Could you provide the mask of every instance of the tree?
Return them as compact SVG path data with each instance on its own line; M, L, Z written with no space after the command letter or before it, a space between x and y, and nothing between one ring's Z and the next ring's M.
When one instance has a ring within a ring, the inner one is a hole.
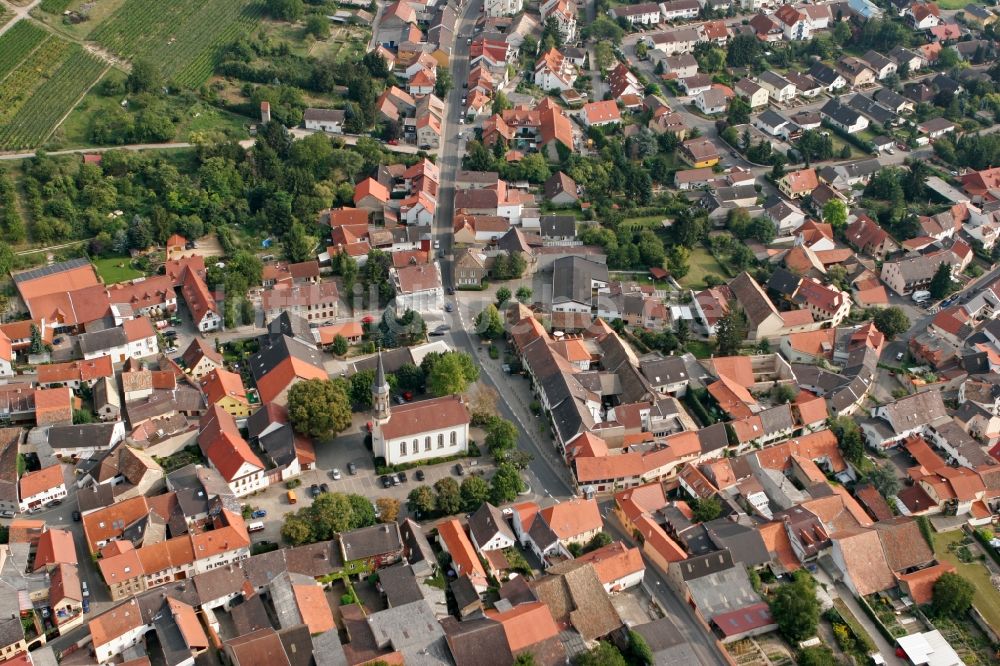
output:
M746 124L749 120L751 109L750 104L741 98L735 97L730 103L727 113L727 120L730 125L739 125Z
M350 529L357 529L373 525L377 522L377 518L375 508L369 499L363 496L355 494L347 495L351 508Z
M587 542L583 549L584 553L592 552L610 544L614 539L604 531L598 533Z
M575 666L629 666L621 652L611 643L604 641L600 641L596 647L587 652L582 653L577 656L575 662Z
M476 511L482 504L488 500L490 493L490 486L481 476L470 476L461 481L460 490L462 510L468 513Z
M772 616L787 639L794 644L814 636L818 625L819 605L815 593L815 582L803 569L795 572L793 582L779 587L770 601L770 608Z
M383 523L390 523L395 522L399 514L400 508L400 501L396 499L384 497L376 499L376 506L378 510L379 521Z
M696 522L708 522L714 520L720 516L722 511L722 506L719 500L713 496L705 498L697 499L690 501L693 517Z
M467 389L469 384L478 379L478 372L468 355L460 352L449 352L442 355L440 359L433 365L433 369L427 376L427 386L430 392L437 396L453 395L462 393Z
M496 115L500 115L506 110L512 108L512 105L503 91L498 91L494 97L492 103L492 112Z
M947 296L955 290L955 284L952 278L952 270L950 265L941 261L928 287L931 297L935 299L941 299Z
M838 44L842 46L848 42L852 36L852 32L849 23L846 21L837 21L834 26L832 33L833 40Z
M525 286L520 286L515 293L517 300L522 303L528 303L531 299L533 294L533 290L529 287Z
M309 522L290 513L284 523L281 530L282 538L294 546L306 544L313 541L312 532L312 528Z
M328 437L344 430L351 424L351 404L348 394L346 382L339 380L310 379L294 384L288 392L288 400L287 409L289 418L295 430L299 433L319 438Z
M510 289L506 287L500 287L497 291L495 296L496 302L498 307L503 307L503 305L509 301L512 295Z
M94 416L89 410L83 409L73 409L73 425L94 423Z
M347 339L342 335L338 334L335 337L331 346L333 353L338 356L343 356L348 352L349 346Z
M284 243L286 256L293 263L298 263L306 261L315 256L313 249L315 241L306 234L305 228L299 221L293 221L288 232L285 236Z
M433 514L436 509L436 498L433 490L428 485L423 485L413 488L408 495L407 500L411 510L423 517Z
M675 322L674 335L679 345L683 346L687 343L690 337L690 325L687 319L680 318Z
M132 68L126 80L126 89L130 92L134 93L151 92L156 90L161 84L161 80L159 70L149 61L142 59L137 59L132 61Z
M864 455L864 442L857 424L854 420L847 417L836 417L831 424L831 429L837 438L839 446L845 458L853 464L859 465Z
M799 651L797 657L797 662L798 666L836 666L840 663L835 657L831 649L824 645L806 647ZM835 627L840 626L844 625L835 625Z
M305 26L305 35L311 35L320 40L328 38L330 34L330 29L329 20L322 15L312 14L306 19Z
M31 338L29 350L30 354L42 354L45 350L45 346L40 329L34 324L30 324L30 336Z
M504 452L515 448L517 444L519 434L517 428L511 421L498 417L493 417L488 424L486 428L487 433L484 441L491 452L497 457Z
M873 322L876 328L885 335L887 339L891 339L905 332L910 326L910 321L902 309L897 306L879 309L873 317Z
M491 481L491 492L490 496L492 504L499 505L516 499L518 493L522 492L525 488L524 482L521 478L519 471L512 465L508 463L501 463L498 467Z
M733 308L718 321L716 328L716 342L719 353L724 356L731 356L737 354L741 345L746 336L746 325L745 316L740 310Z
M537 666L537 662L534 656L531 652L523 652L518 655L514 662L514 666Z
M959 64L960 60L958 53L952 46L946 46L940 50L936 63L936 66L941 69L947 70L955 67Z
M453 85L452 75L450 69L446 68L438 68L434 91L435 91L435 95L443 100L451 89Z
M687 275L690 269L689 256L690 258L690 248L680 245L672 245L669 250L667 260L668 265L671 276L676 279L680 279Z
M962 617L968 611L972 604L975 588L972 583L957 573L944 572L933 585L932 609L935 615L942 617L950 617L955 618Z
M443 515L452 515L458 513L461 509L461 496L459 484L452 478L446 477L441 479L434 484L434 489L436 493L436 505L437 511Z
M754 64L758 59L762 53L761 42L755 35L740 34L730 40L727 51L727 64L732 67L743 67Z
M267 0L267 11L273 18L286 21L294 21L299 19L302 15L304 11L304 6L302 0Z
M847 220L847 206L840 200L835 198L830 200L824 205L822 213L823 221L831 225L835 231L842 229L846 226Z
M491 303L478 315L475 320L476 330L481 337L491 340L501 338L504 332L503 320L496 306ZM506 294L509 299L509 289Z
M404 363L395 372L396 382L399 389L404 391L419 392L423 390L425 379L423 370L419 367L411 363Z
M891 498L899 492L901 485L899 480L893 470L892 465L887 464L885 465L876 465L874 469L869 473L868 479L877 490L886 498Z
M642 666L651 666L654 662L654 655L648 644L643 636L634 630L629 630L628 635L629 642L628 651L629 663L636 664Z
M771 391L771 399L774 403L781 404L787 404L794 400L797 394L796 388L790 384L776 384Z
M615 63L615 58L612 46L610 42L602 41L595 45L593 52L596 61L594 64L602 71L610 68Z

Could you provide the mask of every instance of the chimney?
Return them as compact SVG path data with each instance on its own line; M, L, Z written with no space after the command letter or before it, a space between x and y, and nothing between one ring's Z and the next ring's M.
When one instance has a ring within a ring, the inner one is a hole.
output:
M271 122L271 114L270 105L268 101L262 101L260 106L261 116L261 122L265 124Z

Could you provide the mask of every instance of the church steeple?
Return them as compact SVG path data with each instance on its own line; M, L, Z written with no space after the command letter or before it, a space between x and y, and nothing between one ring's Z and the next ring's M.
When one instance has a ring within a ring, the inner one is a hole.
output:
M371 389L375 414L375 421L382 422L387 421L390 415L390 388L387 382L381 352L379 350L378 355L376 374Z

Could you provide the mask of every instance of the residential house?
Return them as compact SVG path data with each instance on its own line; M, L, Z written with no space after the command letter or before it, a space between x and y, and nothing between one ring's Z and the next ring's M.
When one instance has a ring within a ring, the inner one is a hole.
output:
M602 126L621 123L621 114L615 101L611 100L586 103L581 112L581 117L585 125L589 127L596 126Z
M862 60L851 56L842 56L837 62L837 67L847 83L851 86L856 87L862 87L872 85L876 82L876 72Z
M868 119L863 115L857 111L842 103L837 99L831 99L820 109L820 113L830 124L844 132L849 134L853 134L861 131L867 128L869 124Z
M312 108L307 108L303 113L303 121L306 128L335 134L342 134L344 130L344 122L346 118L346 112L343 110L339 110Z
M737 95L746 100L753 111L767 106L770 94L769 91L750 79L745 78L736 82L733 87Z
M61 500L67 496L67 490L61 465L56 464L36 471L28 472L21 476L19 483L20 511L25 512L33 512Z

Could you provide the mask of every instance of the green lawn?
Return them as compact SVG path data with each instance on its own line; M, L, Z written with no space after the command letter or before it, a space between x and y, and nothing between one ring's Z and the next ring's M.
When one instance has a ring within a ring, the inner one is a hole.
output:
M145 276L144 273L132 267L128 257L110 257L112 258L96 259L94 262L97 272L106 284L112 284Z
M948 544L962 541L964 533L960 531L934 534L935 554L939 560L946 561L955 566L958 573L972 582L976 589L974 603L992 627L1000 628L1000 595L991 584L989 572L985 565L977 561L966 563L961 562L955 553L948 550ZM969 546L974 555L979 552L974 546Z
M196 99L188 99L181 95L166 97L164 111L176 120L176 133L174 139L178 141L189 141L195 133L209 131L220 131L233 138L244 138L248 136L246 127L252 120L227 112ZM71 112L49 140L47 147L51 149L88 147L95 145L90 137L92 124L97 117L117 111L123 96L108 97L99 93L100 81ZM111 68L103 79L124 81L126 73Z
M698 340L691 340L685 344L685 350L693 354L697 358L710 358L714 352L714 346L710 342Z
M704 279L706 275L713 274L723 279L727 276L724 269L706 248L700 246L692 249L689 260L690 269L687 275L678 281L683 287L692 288L699 288L705 286Z

